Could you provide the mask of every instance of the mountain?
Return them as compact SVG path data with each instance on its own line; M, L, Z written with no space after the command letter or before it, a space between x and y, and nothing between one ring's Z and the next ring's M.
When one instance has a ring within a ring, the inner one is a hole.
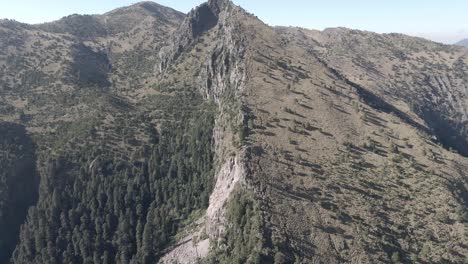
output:
M441 44L399 34L382 34L339 28L318 31L288 27L271 27L228 0L211 0L184 14L151 2L142 2L101 15L72 15L51 23L30 25L8 20L0 21L0 129L2 136L0 142L0 263L387 263L463 263L467 257L468 147L468 54L465 48Z
M456 43L455 44L455 45L462 46L463 46L467 47L468 45L468 39L465 39L460 41Z

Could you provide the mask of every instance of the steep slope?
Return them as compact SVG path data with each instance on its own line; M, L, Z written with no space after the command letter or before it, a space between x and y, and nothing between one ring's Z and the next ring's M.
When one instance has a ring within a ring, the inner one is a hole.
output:
M250 81L246 105L251 111L248 124L252 132L248 140L259 156L250 161L258 185L263 186L262 196L270 215L271 249L281 252L274 255L276 260L328 263L350 262L355 263L387 263L391 261L416 261L461 263L467 254L463 213L466 209L466 159L431 142L424 121L411 112L398 109L402 100L387 101L387 97L354 82L327 64L314 50L322 48L313 39L278 29L271 29L256 20L245 26L246 32L251 32L249 47L254 50L247 57L252 59ZM336 52L332 47L323 50L324 54ZM363 76L373 76L371 71Z
M170 47L163 49L161 70L172 74L190 63L190 53L207 50L201 48L200 43L219 43L211 53L210 58L199 75L209 95L219 102L223 113L223 105L229 105L222 96L230 93L240 110L242 117L236 117L233 123L223 126L224 133L235 134L232 140L237 149L229 148L232 157L226 165L218 165L216 176L218 181L210 204L218 204L217 198L224 202L227 192L231 197L216 219L223 229L211 230L209 208L205 229L196 232L210 236L213 248L207 259L208 262L269 262L366 263L409 262L413 261L461 263L467 254L464 224L466 220L466 159L432 142L433 124L422 116L403 107L406 97L390 100L373 87L364 86L334 68L314 49L328 51L312 38L287 30L270 28L255 18L234 7L226 7L220 16L215 12L207 12L209 16L199 18L204 9L217 10L213 0L191 14ZM195 236L181 244L164 258L169 263L175 258L182 263L190 263L189 255L198 256ZM456 100L465 98L463 84L448 89ZM466 68L445 68L447 74L466 76ZM233 43L242 48L242 53L234 52L241 61L232 61L233 50L228 43ZM193 29L199 26L209 31L201 36ZM221 116L217 123L222 124L234 119ZM217 148L218 161L227 160L218 155L227 151ZM465 104L454 104L463 113ZM224 145L229 137L215 141ZM398 42L400 37L395 35L391 42ZM239 67L243 71L238 85ZM219 35L228 41L217 42ZM464 147L456 144L460 151ZM426 102L428 106L435 102Z
M212 187L212 123L215 110L200 95L198 90L189 86L166 86L167 92L155 90L153 72L156 68L158 50L162 42L181 21L183 15L177 12L155 9L155 4L143 3L104 15L113 23L125 23L126 15L133 16L138 23L128 31L111 34L82 36L80 32L57 32L41 26L31 26L9 21L2 22L2 120L23 124L37 146L37 164L41 179L38 204L30 210L12 261L16 263L37 263L124 262L133 258L152 263L164 247L170 243L179 228L185 225L184 220L207 206ZM9 248L18 236L8 234L2 237ZM18 214L22 214L23 204L8 199L12 206L18 206ZM13 152L5 148L1 155L13 157ZM10 176L20 185L24 176ZM39 188L31 180L26 188ZM100 23L102 15L92 18ZM78 19L76 29L84 22ZM167 214L169 208L173 209L173 214ZM16 225L24 221L16 218Z
M33 143L22 126L14 123L6 123L2 122L0 125L0 133L2 136L0 142L0 148L1 152L0 159L0 254L0 263L7 263L9 258L15 247L18 240L19 229L25 218L29 207L35 204L37 200L38 184L38 174L36 170L35 158L35 147Z
M468 91L466 86L468 66L468 54L466 49L454 46L440 44L412 37L395 34L388 34L380 35L373 33L339 28L325 30L324 33L297 29L289 31L293 38L300 37L309 38L309 43L313 43L314 53L329 66L353 82L371 91L401 111L410 114L414 114L427 124L439 141L445 145L458 151L464 156L468 156L468 130L467 126L468 116Z
M191 11L187 16L148 1L97 16L74 15L50 24L32 26L9 21L0 22L1 122L14 122L26 130L24 143L2 150L2 160L25 148L24 162L36 161L29 176L40 174L39 198L36 205L30 208L11 262L16 263L246 263L462 263L468 256L466 237L467 213L467 158L447 149L450 145L464 155L466 136L466 50L398 35L384 35L340 29L321 32L292 28L272 28L227 0L210 0Z
M86 40L93 40L99 37L117 36L123 34L129 34L138 27L147 27L143 29L150 29L150 23L155 32L146 32L153 33L165 34L164 29L167 29L171 25L176 25L185 17L182 13L167 7L162 6L152 2L141 2L131 6L117 9L102 15L80 15L76 14L68 16L54 22L37 25L37 27L45 31L56 33L66 34L67 33Z
M246 79L244 38L239 23L246 15L245 11L228 1L215 0L207 2L191 12L170 41L168 46L161 50L160 79L165 83L170 82L194 83L206 98L216 104L219 113L216 118L214 129L214 147L215 151L214 164L216 184L210 198L210 203L205 215L198 221L200 225L191 232L175 247L170 249L167 255L162 258L161 263L193 263L198 259L208 257L208 244L213 252L217 247L217 241L226 234L226 227L230 225L226 210L226 205L235 191L241 189L238 184L245 186L247 172L245 166L247 159L246 154L242 147L243 142L239 135L243 130L244 115L240 98L240 94L244 87ZM247 195L254 196L250 190ZM254 253L253 249L249 248L249 252Z
M5 120L17 120L21 113L28 121L28 130L42 130L49 131L56 128L65 121L72 121L82 118L84 113L93 113L96 98L104 94L112 94L125 96L129 100L152 92L150 81L156 62L158 49L162 46L162 42L183 19L183 14L174 11L160 10L147 3L142 3L101 16L91 16L76 21L71 17L46 25L30 26L11 21L5 21L0 24L1 40L1 97L2 107L1 112ZM102 21L107 20L109 25L121 27L130 17L134 18L128 22L136 25L125 32L97 36L92 39L84 39L78 32L64 30L57 33L48 28L60 27L64 24L72 28L83 28L83 19L95 21L108 32L107 27ZM162 11L165 15L159 16Z

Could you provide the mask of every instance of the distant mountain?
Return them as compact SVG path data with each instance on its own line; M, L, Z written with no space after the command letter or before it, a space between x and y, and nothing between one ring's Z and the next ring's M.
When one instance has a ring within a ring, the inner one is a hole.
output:
M465 263L468 256L468 174L468 55L465 48L397 34L381 34L341 28L318 31L288 27L270 27L228 0L210 0L185 14L152 2L143 2L98 15L71 15L51 23L29 25L10 20L0 20L0 263L378 263Z
M456 45L468 47L468 39L464 39L460 41L454 44Z

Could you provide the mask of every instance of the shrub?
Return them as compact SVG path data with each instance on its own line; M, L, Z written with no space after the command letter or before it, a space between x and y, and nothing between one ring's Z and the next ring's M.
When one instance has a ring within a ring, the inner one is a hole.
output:
M391 257L391 261L394 263L399 263L400 261L400 257L398 252L394 252Z

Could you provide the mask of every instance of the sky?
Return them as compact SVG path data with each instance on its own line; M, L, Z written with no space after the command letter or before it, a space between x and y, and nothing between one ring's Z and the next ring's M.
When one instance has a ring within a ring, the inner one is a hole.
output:
M285 0L234 0L233 2L251 12L270 25L294 26L322 30L326 28L339 26L382 33L396 32L425 38L444 43L453 43L468 37L468 0ZM0 0L0 18L8 18L27 23L38 23L52 21L73 13L84 14L97 14L104 13L113 9L138 2L133 0ZM194 7L204 2L204 0L154 0L159 4L171 7L182 12L188 12Z

